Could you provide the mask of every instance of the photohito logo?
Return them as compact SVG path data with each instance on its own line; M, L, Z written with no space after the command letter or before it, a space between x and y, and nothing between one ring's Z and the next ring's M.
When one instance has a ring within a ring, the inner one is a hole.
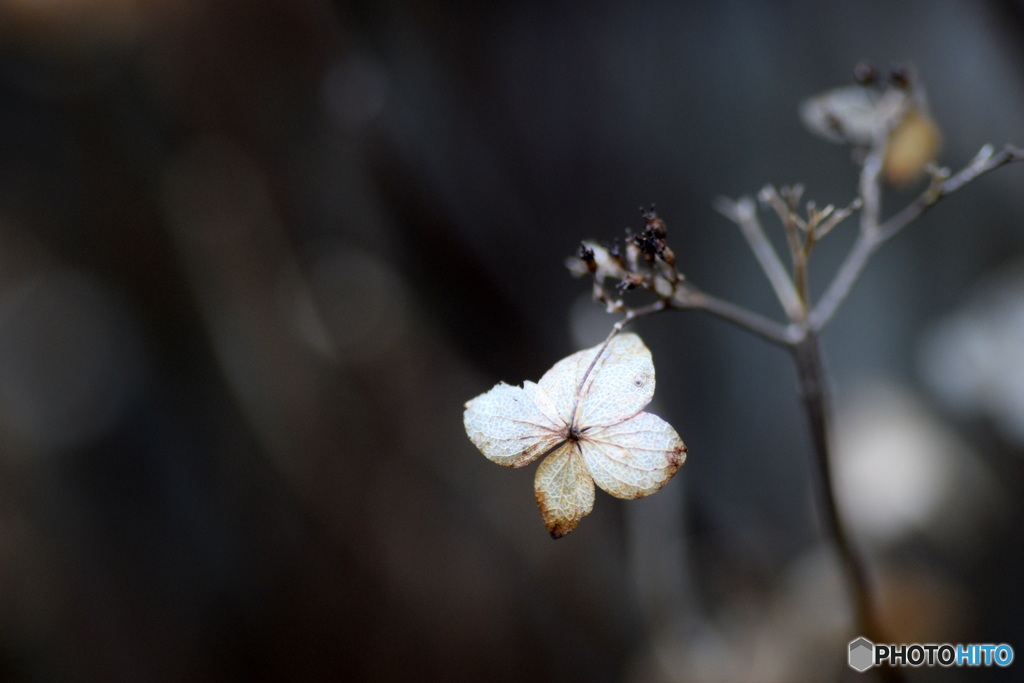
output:
M863 672L871 667L887 663L893 666L941 666L945 667L958 666L994 666L1005 667L1010 665L1014 658L1013 648L1007 644L907 644L903 645L887 644L875 644L863 637L849 642L848 661L849 666L859 672Z

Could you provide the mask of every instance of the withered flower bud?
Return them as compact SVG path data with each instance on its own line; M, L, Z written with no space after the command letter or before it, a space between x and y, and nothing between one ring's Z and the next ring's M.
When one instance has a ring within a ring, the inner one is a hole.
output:
M664 262L669 266L673 268L675 267L675 258L674 253L671 248L665 245L662 250L660 255Z
M581 243L577 254L580 260L584 262L589 273L593 273L597 271L597 266L594 255L594 251L583 243Z
M608 246L608 254L610 258L624 268L625 264L622 252L616 240L614 241Z
M892 85L903 90L910 90L912 83L912 76L909 69L901 66L902 67L894 67L890 73L889 80Z
M643 256L645 261L649 265L653 265L656 256L660 250L660 240L656 239L647 229L643 233L633 236L632 240Z
M644 275L634 273L625 277L617 286L620 291L630 291L640 287L647 287L648 283Z
M656 239L664 239L667 233L666 225L663 220L654 210L653 204L650 209L641 213L645 221L645 229L651 233Z

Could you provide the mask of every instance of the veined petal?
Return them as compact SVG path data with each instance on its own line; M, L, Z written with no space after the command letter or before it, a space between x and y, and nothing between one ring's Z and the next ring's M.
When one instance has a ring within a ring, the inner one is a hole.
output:
M548 393L537 384L530 381L525 381L523 388L524 391L534 403L538 410L547 420L546 424L556 431L565 434L567 430L568 422L562 418L559 410L552 400Z
M592 348L577 352L559 361L542 376L538 384L547 393L562 419L566 424L570 423L582 377L593 358L597 348Z
M634 416L651 402L655 389L655 372L651 352L636 333L618 334L609 344L605 352L598 360L593 371L584 384L576 423L577 427L596 427L618 423Z
M605 348L600 345L576 353L558 362L541 378L539 385L548 395L564 420L579 427L608 425L627 419L641 411L652 399L655 387L655 375L651 353L638 336L630 332L614 336Z
M525 466L564 441L564 429L556 422L557 414L543 390L531 382L526 389L501 383L489 391L467 402L464 414L464 425L470 439L487 458L500 465L515 468Z
M535 479L535 495L546 527L553 538L560 538L575 528L581 519L590 513L593 507L595 494L593 480L586 468L577 443L568 442L543 460L538 468Z
M685 460L686 448L676 431L666 422L653 414L643 412L618 424L587 430L579 443L586 466L595 483L603 490L616 497L629 499L643 497L656 491L667 483Z

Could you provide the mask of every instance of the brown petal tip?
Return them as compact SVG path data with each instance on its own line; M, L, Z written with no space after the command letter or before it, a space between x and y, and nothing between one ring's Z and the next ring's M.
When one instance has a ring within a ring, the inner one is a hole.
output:
M563 524L555 524L554 526L547 528L552 538L556 540L563 537L575 528L575 525Z

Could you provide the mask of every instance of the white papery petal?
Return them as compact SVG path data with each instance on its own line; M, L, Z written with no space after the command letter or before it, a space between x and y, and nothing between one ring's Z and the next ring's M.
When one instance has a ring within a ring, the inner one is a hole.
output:
M514 468L526 465L564 441L564 427L557 422L557 413L549 399L538 386L527 381L525 389L501 383L489 391L467 402L464 414L464 425L470 439L487 458L498 464Z
M636 334L621 334L612 340L604 354L598 359L593 372L584 386L582 404L577 417L577 426L591 428L618 423L635 415L650 403L655 389L655 373L651 352Z
M560 361L540 379L539 385L551 398L566 423L572 423L578 428L608 425L630 418L643 409L652 399L655 387L655 374L651 353L638 336L631 333L616 335L605 348L600 345L576 353Z
M597 348L591 348L573 354L559 361L542 376L538 384L550 398L561 418L566 424L570 423L582 377L594 356Z
M603 428L587 430L580 444L588 471L598 486L613 496L630 499L649 495L665 485L685 460L686 450L685 445L671 425L653 414L641 412L629 420Z
M535 495L546 527L553 538L559 538L575 528L581 519L591 512L594 502L594 482L587 470L577 444L569 442L544 459L538 468L535 479Z

